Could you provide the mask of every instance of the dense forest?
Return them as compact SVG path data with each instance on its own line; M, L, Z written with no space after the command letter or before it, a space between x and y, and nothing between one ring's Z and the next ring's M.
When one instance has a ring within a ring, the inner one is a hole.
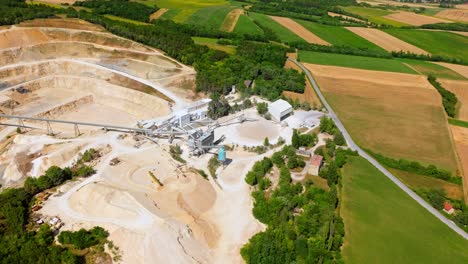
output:
M78 1L73 4L76 6L80 6L84 7L91 8L98 14L109 14L139 21L145 22L149 22L149 16L153 13L160 9L156 6L152 7L139 3L135 2L131 2L128 0L88 0L86 1Z
M16 24L26 20L37 18L46 18L52 16L57 13L58 9L54 8L44 5L29 5L25 3L25 0L0 0L0 25L7 25Z
M241 254L247 263L338 263L342 262L340 251L344 235L344 224L339 214L339 202L338 187L340 179L340 168L346 163L347 155L357 155L357 153L337 147L333 140L328 141L326 146L319 148L319 152L326 158L326 164L319 175L327 180L328 188L316 187L310 179L300 183L293 183L290 170L299 167L304 167L304 162L296 153L296 147L310 145L310 141L315 144L317 136L309 135L302 135L295 130L293 137L293 146L286 146L268 158L256 162L246 176L245 181L256 189L251 193L254 200L253 214L258 220L267 225L266 231L254 235L241 250ZM321 123L321 131L332 131L337 129L332 120L327 120ZM272 182L268 176L275 166L279 172L279 179L277 184Z

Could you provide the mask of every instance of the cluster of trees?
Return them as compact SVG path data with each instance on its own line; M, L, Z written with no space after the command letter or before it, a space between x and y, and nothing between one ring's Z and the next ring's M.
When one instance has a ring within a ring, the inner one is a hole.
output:
M323 116L320 121L320 132L325 132L331 135L333 135L333 140L335 144L340 146L344 146L346 145L346 141L343 135L339 129L336 126L333 120L332 119L325 116Z
M403 159L395 159L386 157L381 154L376 153L370 150L365 150L375 158L378 162L387 167L405 171L412 173L428 176L448 181L456 183L461 183L460 179L462 177L452 177L451 172L439 169L433 165L423 166L418 162L414 161L410 161Z
M142 4L135 2L131 2L128 0L88 0L86 1L76 1L73 5L77 6L81 6L93 9L95 13L102 14L107 14L135 20L144 22L148 22L151 14L155 12L159 9L156 5L152 7Z
M315 133L307 134L303 134L299 133L296 129L293 130L292 141L292 146L297 149L300 147L310 147L315 145L316 143L317 145L318 138L316 134Z
M24 188L26 192L31 195L34 195L47 189L60 185L64 182L72 178L73 174L72 169L68 168L63 169L57 166L52 166L46 170L45 174L37 178L29 177L26 180L24 184Z
M284 146L281 151L279 151L273 154L271 160L272 158L273 163L279 167L281 167L285 166L289 169L302 168L305 166L305 162L301 157L296 154L296 149L292 146L287 145L289 146Z
M453 31L459 31L468 32L468 24L462 23L456 22L458 23L444 23L428 24L422 25L421 28L430 29L448 30Z
M5 25L16 24L26 20L37 18L45 18L50 17L60 11L64 11L63 9L59 9L55 8L45 5L29 5L25 3L25 0L0 0L0 25Z
M258 220L267 225L266 230L253 236L241 250L241 255L247 263L338 263L342 262L340 251L344 235L344 225L337 209L338 199L336 183L338 179L330 183L330 190L328 191L314 186L312 182L308 181L304 184L292 182L290 171L286 165L289 153L295 153L294 147L286 146L279 152L272 155L271 160L267 158L256 163L245 179L256 179L256 175L261 175L261 181L265 178L263 173L271 170L272 164L279 168L279 183L274 189L265 190L272 185L261 186L259 183L257 190L251 193L254 200L253 214Z
M92 8L96 13L101 14L108 14L130 19L144 22L148 22L151 14L155 12L159 9L156 5L153 7L136 2L131 2L128 0L87 0L85 1L78 1L73 4L76 6L80 6L88 8Z
M245 178L246 183L252 186L254 186L258 184L262 185L263 189L264 189L266 185L268 185L269 180L266 178L264 178L265 174L270 171L273 165L272 160L268 158L264 158L264 159L255 163L253 167L247 174ZM266 182L264 184L264 181L268 181Z
M58 239L59 242L64 245L72 245L78 249L83 249L91 247L100 244L102 244L107 241L109 234L106 230L98 226L97 226L88 231L82 228L78 231L74 232L70 231L63 231L59 234Z
M456 106L458 102L458 100L455 94L445 89L437 80L433 75L429 75L427 79L434 86L441 96L442 98L442 102L445 110L448 116L452 117L452 118L456 116L457 112L457 110Z

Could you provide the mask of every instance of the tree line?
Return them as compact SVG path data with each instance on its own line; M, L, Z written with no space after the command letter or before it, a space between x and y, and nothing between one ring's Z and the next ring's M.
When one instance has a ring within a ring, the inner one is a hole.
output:
M429 75L427 79L436 89L438 91L442 98L442 103L447 114L449 116L453 118L456 116L457 112L457 108L458 100L455 94L450 91L446 90L437 80L435 76L431 75Z

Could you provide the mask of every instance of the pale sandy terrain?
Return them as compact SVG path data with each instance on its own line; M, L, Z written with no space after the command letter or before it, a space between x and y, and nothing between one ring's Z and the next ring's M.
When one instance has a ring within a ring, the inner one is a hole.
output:
M450 69L458 73L466 78L468 78L468 66L463 65L446 63L442 62L432 62L438 64L442 66Z
M37 19L29 20L21 22L18 26L29 27L47 27L60 28L77 29L81 30L100 31L106 31L102 26L96 25L86 21L75 18L56 18L54 19Z
M345 18L349 20L353 20L359 22L366 23L366 21L352 17L336 13L330 12L327 13L327 14L332 17L341 17Z
M452 92L456 95L458 99L461 104L458 115L458 119L462 119L463 120L468 121L468 81L448 80L442 79L438 79L438 80L442 85L444 88Z
M152 14L151 13L150 20L150 21L155 20L159 18L170 9L164 8L160 8L160 9Z
M415 46L401 40L391 35L377 29L369 28L345 27L349 30L358 35L379 46L388 51L407 51L418 54L427 54L429 53Z
M394 13L383 17L390 19L400 22L412 25L418 26L426 24L445 23L450 23L451 21L446 20L438 18L422 15L411 12L405 12L401 11L403 12Z
M311 43L322 45L329 45L331 44L323 40L293 20L289 18L284 17L270 16L271 18L294 33L308 42Z
M466 9L460 9L462 10L454 9L450 9L448 10L444 10L436 14L437 17L439 17L452 20L464 22L468 22L468 10Z
M468 202L468 128L450 125L451 130L455 143L459 158L462 165L463 173L463 187L465 202Z
M230 32L232 32L234 29L240 16L240 15L244 14L244 10L242 9L235 9L228 13L228 14L225 18L223 24L222 24L220 29L223 31Z

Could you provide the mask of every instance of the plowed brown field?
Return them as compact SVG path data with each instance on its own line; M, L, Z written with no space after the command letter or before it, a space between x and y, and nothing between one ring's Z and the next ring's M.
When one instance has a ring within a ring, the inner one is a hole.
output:
M463 170L463 187L465 199L466 204L468 201L468 128L456 126L451 125L450 127L455 143L459 158L461 162Z
M289 18L284 17L270 16L271 18L297 35L308 42L311 43L323 45L329 45L331 44L323 40L293 20Z
M451 21L446 20L428 16L416 14L411 12L397 12L399 13L395 13L385 16L385 17L396 21L408 24L418 26L426 24L443 23L450 23Z
M413 53L420 54L427 54L429 53L415 46L401 40L391 35L377 29L369 28L347 27L347 29L358 35L379 46L388 51L409 51Z
M463 120L468 121L468 81L458 81L452 80L438 79L438 80L442 85L444 88L456 94L456 95L458 99L461 104L461 106L459 110L459 116L458 118Z
M419 161L425 164L433 164L453 172L457 171L457 165L455 153L440 96L435 89L431 87L424 76L353 69L340 67L305 64L315 77L325 96L357 144L363 147L390 157Z
M449 10L444 10L436 14L437 17L445 18L447 19L459 21L464 22L468 22L468 10L463 10L451 9Z

